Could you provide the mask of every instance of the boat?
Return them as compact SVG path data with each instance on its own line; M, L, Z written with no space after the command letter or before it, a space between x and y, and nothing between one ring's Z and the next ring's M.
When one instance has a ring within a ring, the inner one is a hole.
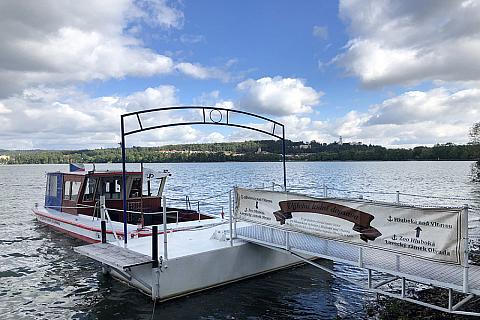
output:
M108 241L123 240L125 236L129 238L138 238L152 235L151 226L163 223L162 195L168 178L171 174L167 171L157 172L150 170L133 171L126 172L127 199L126 224L124 224L123 210L122 171L85 171L82 166L71 164L69 172L51 172L46 175L45 201L43 206L36 204L32 210L37 220L56 230L89 243L101 242L101 199L105 199L104 204L107 217L106 230ZM195 224L181 224L185 222L197 221L211 223L219 223L215 216L201 213L191 209L167 207L166 223L175 222L175 230L196 227Z

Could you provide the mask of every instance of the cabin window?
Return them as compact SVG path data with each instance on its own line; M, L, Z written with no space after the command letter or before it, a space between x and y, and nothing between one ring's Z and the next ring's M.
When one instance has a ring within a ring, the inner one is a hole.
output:
M63 199L66 200L70 200L75 201L77 200L81 184L81 182L75 181L65 181L64 186L64 194Z
M129 198L135 198L140 197L142 188L142 179L140 178L134 178L132 184L129 196Z
M86 179L88 180L87 181L84 194L84 201L91 201L94 199L94 195L97 179L95 178L90 177Z
M57 197L57 176L49 175L48 192L48 196L53 197Z
M64 195L63 199L66 200L70 200L71 190L71 181L65 181L64 186Z
M71 186L72 187L71 191L71 195L70 200L75 201L77 200L81 184L81 182L76 181L72 181Z
M102 180L102 194L105 195L105 198L114 200L115 199L121 199L121 184L120 179L110 178L105 178L103 179Z

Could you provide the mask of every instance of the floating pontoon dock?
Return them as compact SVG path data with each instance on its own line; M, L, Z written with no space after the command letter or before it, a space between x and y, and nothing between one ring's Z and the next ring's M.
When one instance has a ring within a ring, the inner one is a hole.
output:
M188 222L199 226L189 230L167 233L168 248L162 244L164 235L160 235L160 240L153 237L146 237L129 240L127 249L115 242L93 244L75 248L75 251L102 263L104 271L161 301L236 281L300 263L298 258L241 240L237 240L230 242L228 221L220 219L211 219L209 226L203 222ZM160 260L155 259L157 249Z

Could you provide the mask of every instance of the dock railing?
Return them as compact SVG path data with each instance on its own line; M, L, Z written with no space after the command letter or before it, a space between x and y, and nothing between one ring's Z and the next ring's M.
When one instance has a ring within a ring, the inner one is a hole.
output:
M303 261L319 268L347 281L354 283L370 291L397 298L441 311L459 314L480 316L480 313L461 310L464 305L475 296L480 296L480 266L470 264L470 240L472 235L469 231L469 222L468 218L472 213L471 206L464 203L469 202L479 203L480 199L464 197L444 197L437 195L422 195L397 191L392 192L342 189L330 187L323 183L320 195L316 194L314 198L330 200L347 200L364 201L369 204L391 205L400 209L413 207L423 209L445 208L459 211L461 234L459 240L463 249L459 251L461 258L459 264L446 264L439 261L432 261L413 256L405 255L366 246L351 244L336 240L323 238L315 235L252 221L237 214L238 206L238 195L234 195L234 190L230 191L229 198L229 223L230 245L233 245L233 239L239 239L251 242L293 255ZM435 287L448 289L448 300L446 306L439 306L432 302L421 301L406 294L416 287L420 283ZM347 275L340 273L311 261L312 256L318 257L353 266L366 271L366 285ZM463 202L462 204L447 207L435 206L420 203L416 200L414 205L410 205L406 201L409 197L439 201ZM453 291L461 292L464 295L455 305ZM372 273L383 274L383 280L375 282ZM352 197L335 197L340 192L356 196ZM399 288L399 294L393 292L385 285L391 285L395 288ZM290 188L289 192L305 191L305 188ZM382 195L381 200L373 200L372 195ZM237 221L248 222L246 227L244 222L237 228Z

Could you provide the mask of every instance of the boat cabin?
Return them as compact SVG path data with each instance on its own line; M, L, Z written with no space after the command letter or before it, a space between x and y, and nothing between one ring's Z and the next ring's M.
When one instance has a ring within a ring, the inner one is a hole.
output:
M68 172L67 173L57 172L47 174L47 179L45 199L45 207L74 215L79 214L93 216L99 216L99 211L100 196L105 196L105 202L110 218L114 221L123 222L123 205L122 172L108 171L97 172L93 171ZM127 172L126 176L127 200L127 223L147 225L163 223L162 213L163 209L161 202L163 192L167 178L170 174L166 172L145 175L141 172ZM193 210L174 208L167 208L168 213L167 218L168 222L176 222L178 213L178 222L196 220L210 218ZM144 178L146 183L144 188Z

